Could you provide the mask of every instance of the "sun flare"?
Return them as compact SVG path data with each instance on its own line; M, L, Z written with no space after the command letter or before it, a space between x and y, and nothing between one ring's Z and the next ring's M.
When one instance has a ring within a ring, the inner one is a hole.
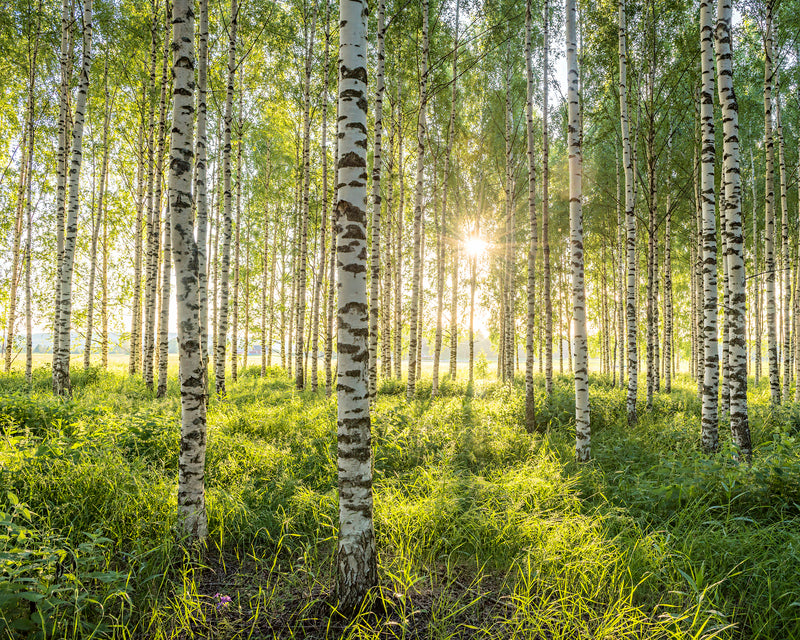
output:
M477 236L472 236L467 238L464 243L466 251L468 255L478 257L486 251L488 245L485 240Z

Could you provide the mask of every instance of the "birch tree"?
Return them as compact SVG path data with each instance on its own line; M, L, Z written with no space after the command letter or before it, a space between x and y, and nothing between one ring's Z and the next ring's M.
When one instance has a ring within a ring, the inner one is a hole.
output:
M533 90L534 84L532 54L532 0L526 0L525 56L526 62L527 96L526 107L527 129L528 177L528 200L530 235L527 268L527 332L526 336L525 415L527 432L533 432L536 428L535 397L533 380L534 358L534 335L536 308L536 252L538 242L536 208L535 155L533 106Z
M70 352L72 297L72 283L77 235L79 204L79 185L82 156L82 142L92 57L91 49L92 41L92 0L84 0L82 15L83 27L83 40L82 63L73 119L72 146L69 174L69 184L67 217L65 226L64 245L60 278L60 298L58 308L59 315L54 331L58 332L58 351L54 354L53 371L53 390L58 395L71 395L70 370Z
M223 240L220 276L219 311L216 330L217 340L215 358L216 393L221 396L225 396L225 374L226 344L228 328L228 307L231 235L232 220L231 211L232 202L231 183L231 132L233 117L233 99L236 68L236 42L238 15L238 0L231 0L230 7L229 42L227 68L227 80L224 117L223 150L223 197L224 201L223 220Z
M764 269L766 273L765 291L766 303L767 340L770 393L771 403L780 404L781 396L778 359L775 279L776 281L775 264L774 160L774 144L772 120L773 56L773 34L774 0L767 0L766 8L764 42L765 52L764 81L764 143L766 160L765 175L765 234Z
M588 345L586 324L582 201L582 166L578 54L576 27L577 17L577 0L567 0L566 13L566 49L567 53L569 173L570 233L572 280L574 352L574 369L576 416L576 459L581 462L588 461L590 456L589 398L588 379Z
M409 402L414 398L416 385L418 340L420 340L419 311L421 304L421 264L424 170L425 141L427 134L427 122L426 118L429 44L429 0L422 0L422 36L423 40L422 53L422 65L419 90L420 100L417 128L417 150L414 212L412 296L410 310L410 330L407 389L406 395Z
M87 309L86 332L84 348L84 358L83 363L84 369L89 369L92 347L94 323L94 307L95 287L97 268L97 253L99 234L104 218L104 207L108 165L109 137L111 115L111 107L108 88L108 56L106 54L104 74L104 111L102 141L101 145L103 149L102 154L96 214L93 218L88 297L89 303Z
M727 238L725 259L728 266L729 296L726 312L730 327L729 354L730 425L733 440L746 457L750 457L751 447L747 401L747 358L745 334L746 324L746 287L743 230L742 226L738 105L733 83L732 18L732 0L720 0L717 8L716 41L718 88L719 100L723 111L725 208Z
M193 2L189 0L174 0L172 14L173 29L172 40L173 112L170 138L168 199L171 216L171 248L175 266L177 286L176 294L181 398L181 441L178 484L178 511L183 531L192 538L201 539L207 535L207 521L205 509L204 476L206 433L206 415L204 385L204 363L201 350L199 312L198 249L195 241L192 217L192 191L194 92L195 86L194 23Z
M377 564L373 518L371 427L367 368L368 360L367 336L368 320L366 280L366 200L367 188L366 135L367 113L366 27L367 5L364 0L341 0L340 5L339 105L338 133L339 149L338 162L340 183L337 207L338 332L337 336L338 372L337 376L339 528L337 559L337 590L340 608L347 613L355 612L369 590L377 584Z
M619 45L619 85L620 117L622 140L622 156L625 178L625 207L627 294L626 298L628 379L626 408L629 425L635 424L637 418L636 405L638 389L637 326L636 259L636 221L634 207L634 173L633 169L627 94L627 41L626 0L619 0L618 7Z
M551 294L551 274L549 232L549 131L548 127L549 119L549 40L550 0L544 0L543 15L543 56L542 79L542 245L545 336L545 390L548 395L552 395L553 387L553 314Z
M700 118L702 128L701 179L700 193L702 210L704 318L704 362L702 408L702 445L708 452L718 449L719 361L717 335L717 262L714 170L715 165L714 114L714 65L712 5L711 0L700 0L701 71Z
M385 24L384 20L385 4L384 0L378 0L377 33L377 65L376 76L372 182L372 209L370 267L371 271L370 282L369 331L369 393L371 401L374 402L377 389L378 330L379 318L379 289L381 269L380 241L381 237L381 180L382 160L381 151L383 119L384 71L385 66L384 53Z

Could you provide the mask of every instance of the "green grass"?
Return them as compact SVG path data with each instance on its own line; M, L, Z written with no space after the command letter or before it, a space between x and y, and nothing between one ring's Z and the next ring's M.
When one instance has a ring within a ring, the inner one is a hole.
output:
M247 368L224 402L210 401L206 478L210 532L204 548L184 546L176 530L176 475L179 437L177 381L171 381L168 397L156 400L140 380L95 369L74 375L74 399L65 402L50 396L48 370L40 369L29 391L21 375L0 376L0 638L549 638L794 638L800 631L800 407L770 408L762 387L751 394L751 421L755 446L752 467L738 463L724 424L722 452L710 458L699 452L699 406L692 381L681 379L672 395L660 394L634 429L626 426L624 391L612 387L606 377L592 375L592 463L574 463L572 380L560 377L551 399L537 393L538 417L545 435L525 433L522 379L511 390L491 380L443 381L439 399L429 399L430 380L423 380L415 402L404 402L404 384L383 381L373 416L376 527L381 585L352 622L335 613L333 562L337 527L335 401L310 392L296 393L289 378L276 369L264 380Z

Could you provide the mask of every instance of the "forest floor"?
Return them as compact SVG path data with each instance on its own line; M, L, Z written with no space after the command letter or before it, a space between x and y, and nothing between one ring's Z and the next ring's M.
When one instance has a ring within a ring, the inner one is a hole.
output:
M738 463L724 426L722 451L710 458L699 451L699 406L692 381L681 378L672 394L658 394L635 428L626 427L624 393L599 374L591 377L592 462L575 464L572 380L559 376L553 396L546 399L538 379L538 417L545 435L524 431L522 379L511 389L486 378L469 389L463 381L444 381L440 398L429 400L430 379L421 380L417 401L406 404L403 384L383 382L373 416L376 528L381 586L353 621L343 621L332 608L337 515L335 401L321 394L294 392L290 379L276 369L263 381L251 366L230 386L227 401L210 400L206 478L210 534L203 548L182 546L175 529L179 391L173 378L166 399L156 399L139 379L93 369L73 373L74 398L65 402L52 398L47 368L37 369L30 393L19 373L0 377L0 637L95 638L529 638L533 639L622 638L800 638L800 405L770 408L765 383L749 395L755 449L752 465Z

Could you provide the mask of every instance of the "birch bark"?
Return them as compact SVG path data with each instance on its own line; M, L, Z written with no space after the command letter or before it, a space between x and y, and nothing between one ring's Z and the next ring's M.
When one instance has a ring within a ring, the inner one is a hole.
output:
M58 354L54 357L53 380L54 391L58 395L71 395L70 370L70 341L72 293L72 282L79 208L79 184L82 155L82 142L92 56L91 52L92 38L92 0L84 0L83 11L83 41L82 64L75 106L72 136L72 150L69 173L69 194L64 241L64 250L60 281L59 317L56 329L59 333Z
M337 561L337 592L341 610L348 614L356 611L369 590L377 584L377 563L373 517L371 431L367 367L368 363L368 317L366 279L366 200L367 190L366 135L367 113L366 27L367 7L365 0L340 0L339 108L340 116L338 123L340 188L337 201L338 333L337 338L338 370L337 374L339 530Z

